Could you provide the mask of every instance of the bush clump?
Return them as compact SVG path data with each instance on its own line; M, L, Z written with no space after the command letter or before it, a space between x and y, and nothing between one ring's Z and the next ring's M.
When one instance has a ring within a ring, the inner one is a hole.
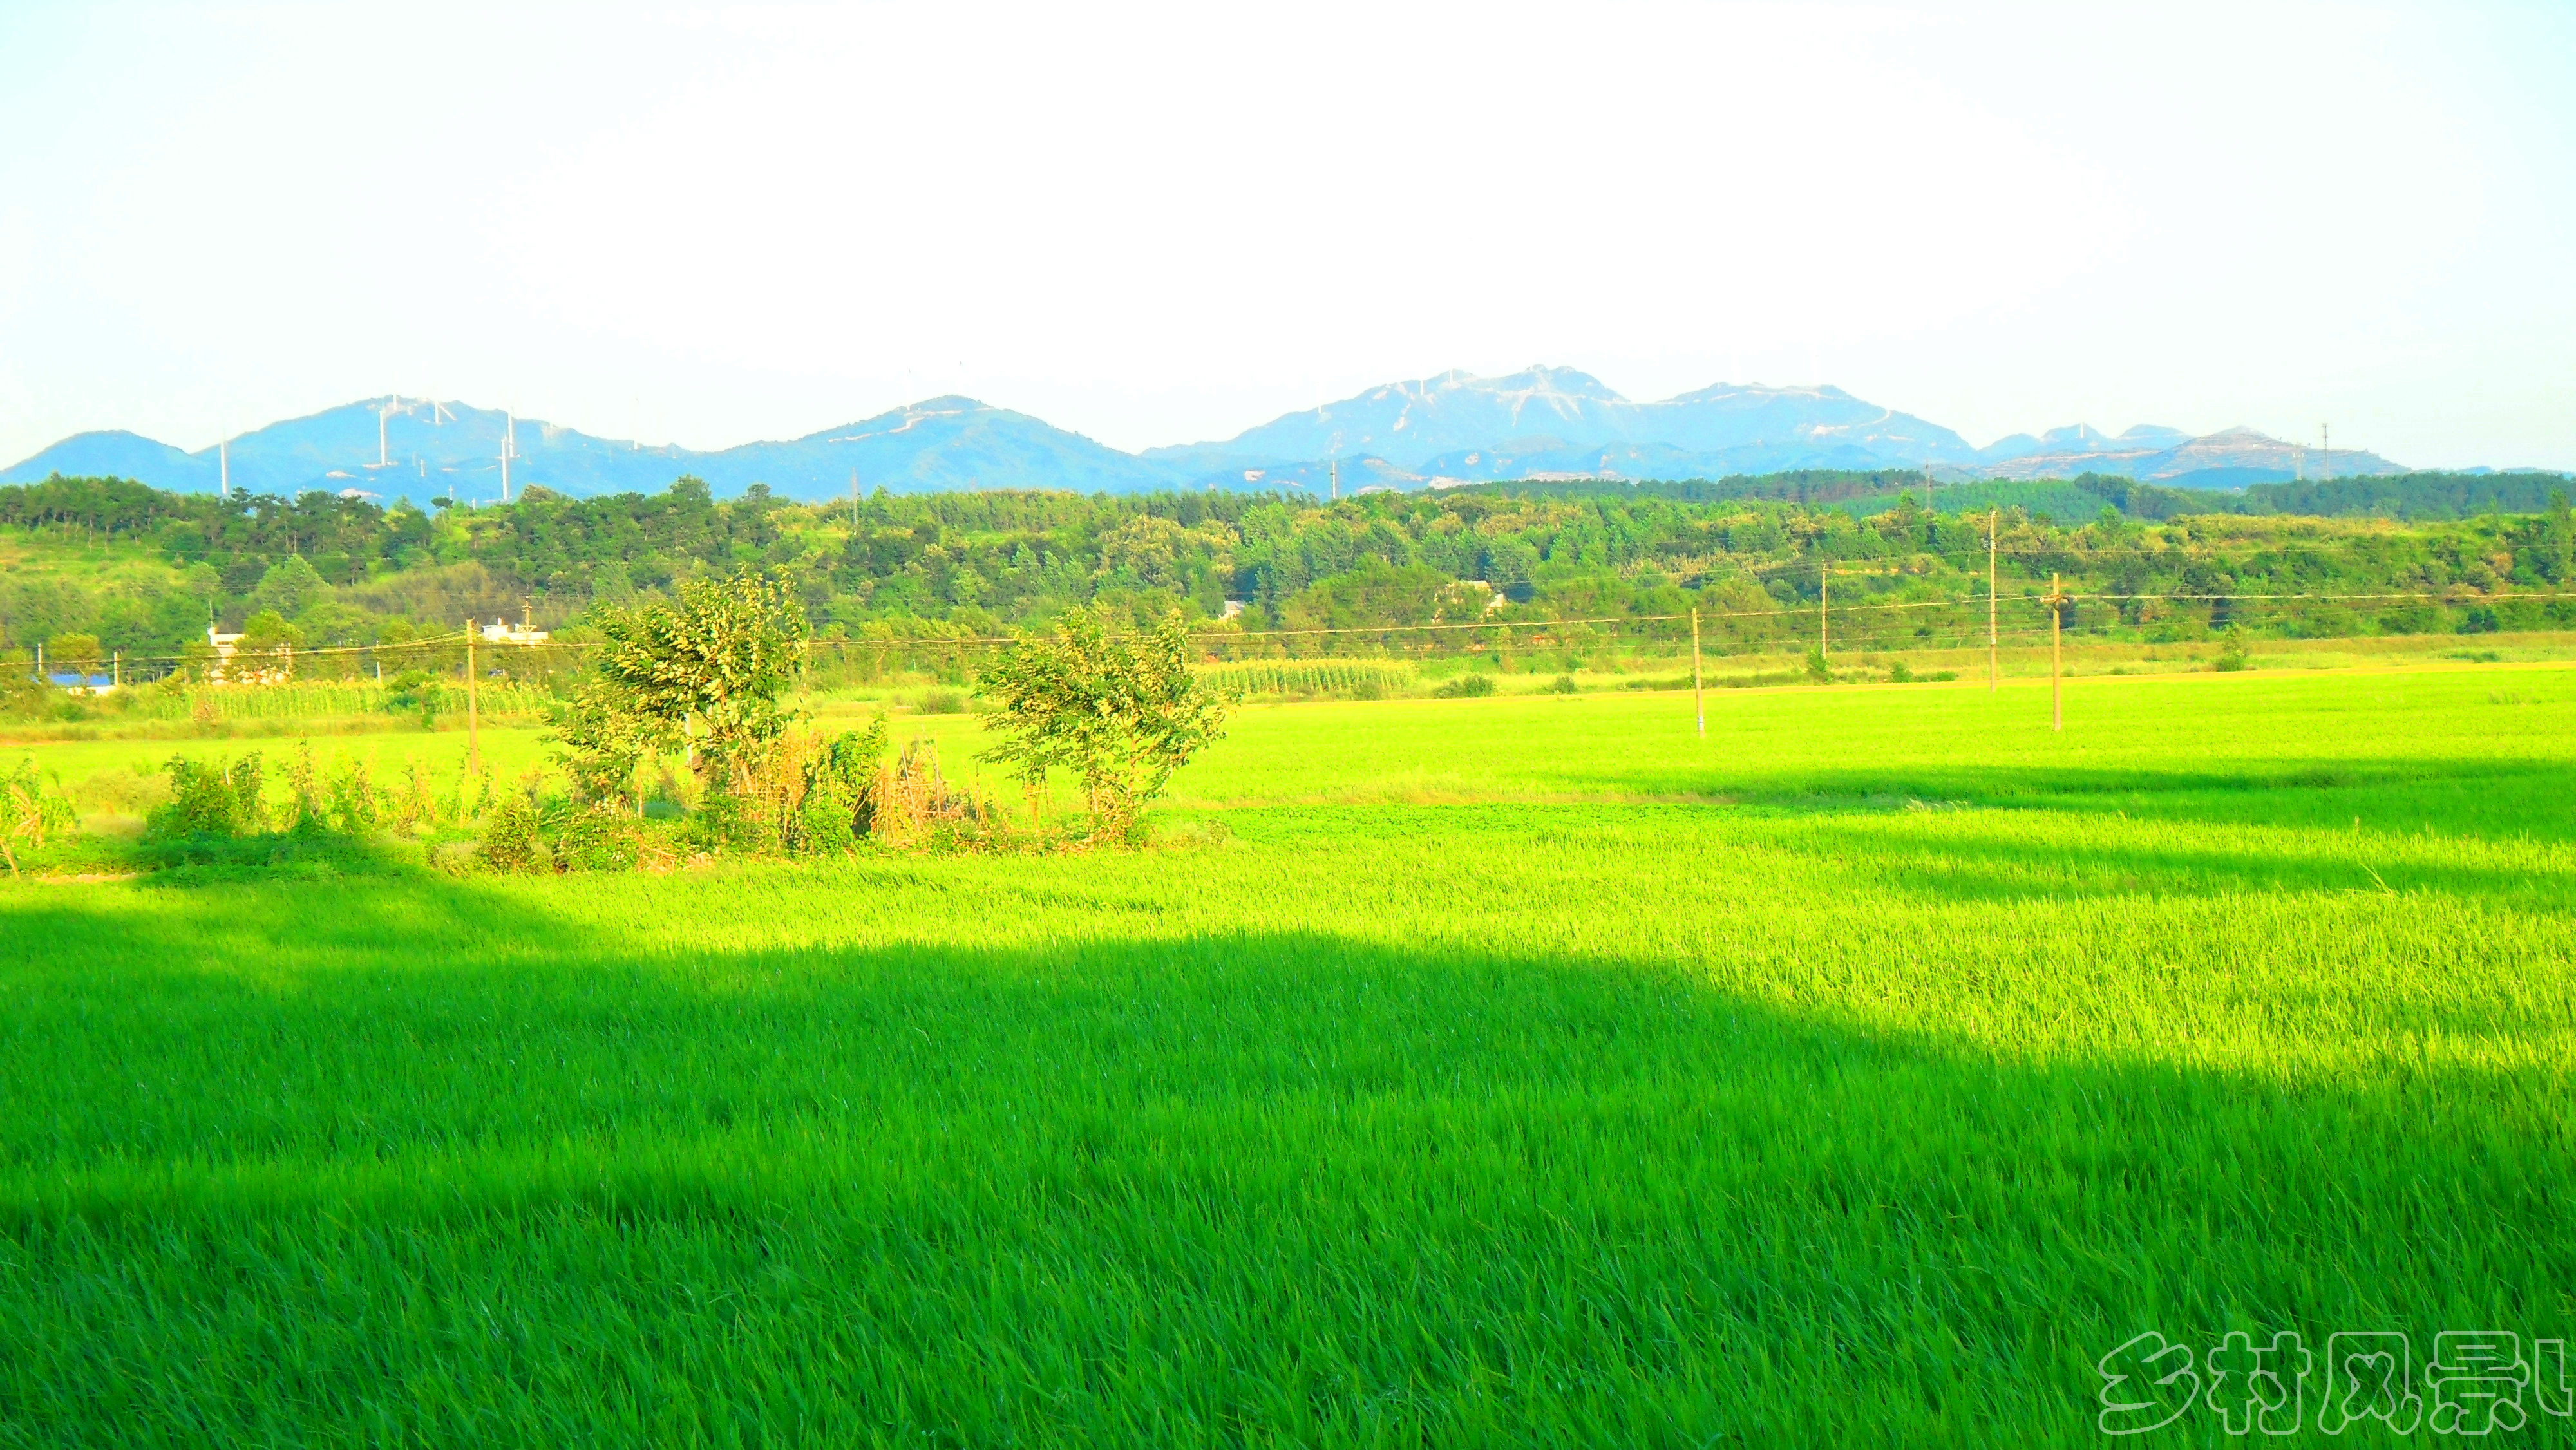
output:
M263 774L260 754L251 751L237 761L221 758L205 764L174 756L165 766L171 785L170 800L153 810L147 819L147 833L160 838L212 837L237 838L266 830L266 814L262 798Z
M487 815L476 852L487 868L504 873L551 872L554 868L554 857L541 836L541 819L536 805L519 792L504 797Z

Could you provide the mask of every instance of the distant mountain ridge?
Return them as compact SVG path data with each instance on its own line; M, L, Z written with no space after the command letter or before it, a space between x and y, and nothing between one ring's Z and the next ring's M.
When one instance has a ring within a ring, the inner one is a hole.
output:
M1715 385L1654 402L1633 403L1582 371L1536 366L1496 378L1456 371L1392 384L1281 416L1228 439L1126 453L1030 416L961 396L938 397L797 438L709 451L650 447L459 403L389 396L364 400L236 436L225 451L233 488L282 496L313 490L484 503L499 498L506 439L512 492L533 485L572 495L657 491L687 473L730 495L762 483L783 497L814 502L880 488L905 493L1009 487L1119 493L1167 489L1402 489L1521 479L1679 480L1811 469L1929 468L1943 478L2029 478L2104 473L2181 486L2240 488L2253 483L2405 471L2371 452L2309 450L2240 427L2201 437L2146 424L2112 437L2083 424L2008 437L1978 449L1952 430L1826 386ZM190 453L126 431L80 433L0 472L0 483L34 482L52 474L126 476L161 488L213 492L226 465L213 447Z
M1477 450L1516 454L1653 444L1685 455L1768 449L1813 453L1844 444L1884 461L1968 463L1977 452L1951 430L1853 398L1836 387L1784 388L1721 384L1654 403L1631 403L1587 374L1569 369L1535 367L1503 377L1479 378L1458 371L1379 387L1346 400L1288 414L1224 441L1145 450L1144 456L1202 475L1363 453L1420 474L1437 460Z
M807 500L847 495L854 474L862 487L909 493L1017 486L1127 492L1176 486L1171 472L1033 418L961 397L936 398L793 440L756 442L714 452L642 445L462 404L385 396L286 421L228 440L230 484L240 490L289 496L310 490L481 503L501 497L503 447L511 441L510 489L538 486L573 495L660 491L686 473L729 495L764 482L782 495ZM76 435L0 473L0 483L34 482L52 473L121 475L163 488L211 493L223 472L216 448L189 454L126 432Z

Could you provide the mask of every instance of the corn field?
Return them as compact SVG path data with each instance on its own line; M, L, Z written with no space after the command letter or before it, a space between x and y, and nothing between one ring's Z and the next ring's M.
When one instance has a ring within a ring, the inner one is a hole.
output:
M374 715L418 716L424 694L436 716L464 718L468 704L463 687L444 683L422 687L420 692L401 697L372 681L319 681L268 685L160 687L136 691L124 701L125 713L135 718L227 722L306 719ZM523 685L486 683L478 692L478 712L488 720L541 717L551 696L544 690Z
M1223 663L1201 667L1197 672L1201 680L1228 695L1299 694L1351 691L1397 695L1415 684L1415 673L1409 666L1377 660L1322 660L1260 660Z

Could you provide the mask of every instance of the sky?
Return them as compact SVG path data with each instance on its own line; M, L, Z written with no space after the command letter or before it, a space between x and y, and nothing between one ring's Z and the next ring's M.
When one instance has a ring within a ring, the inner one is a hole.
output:
M965 393L1129 449L1214 438L1397 378L1566 365L1641 400L1722 382L1829 383L1959 430L1973 442L2070 423L2254 428L2430 467L2576 465L2576 4L1799 4L787 5L0 4L0 464L86 429L128 428L192 450L271 421L382 393L462 399L610 436L704 448L801 435L940 393Z

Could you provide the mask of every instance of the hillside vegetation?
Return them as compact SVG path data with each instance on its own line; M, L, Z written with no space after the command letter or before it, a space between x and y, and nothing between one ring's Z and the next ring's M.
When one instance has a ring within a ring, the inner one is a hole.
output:
M1842 614L1835 637L1882 648L1983 636L1988 518L1994 518L2007 629L2040 629L2038 598L2060 574L2076 598L2065 625L2152 641L2200 639L2229 629L2288 637L2553 628L2576 620L2559 596L2576 566L2576 528L2562 495L2531 479L2357 480L2198 496L2119 480L1962 485L1937 491L1928 510L1901 476L1827 474L1674 486L1526 485L1343 500L1213 493L1113 497L1001 492L870 498L826 507L785 504L758 488L727 502L686 477L661 494L573 500L536 491L505 506L431 511L316 493L293 499L166 494L118 480L66 479L0 490L0 647L125 656L143 677L178 667L210 623L250 632L254 649L367 646L451 630L468 614L577 626L591 606L750 564L787 573L822 638L985 638L1097 602L1147 621L1174 607L1207 626L1242 602L1227 631L1359 629L1577 618L1642 621L1641 632L1677 638L1673 617L1699 610L1718 649L1811 638L1820 587ZM2447 517L2484 499L2537 510ZM2345 504L2410 499L2393 519ZM303 670L358 669L347 657L306 661ZM2269 510L2294 503L2344 515L2318 518ZM1370 647L1308 639L1298 651Z

